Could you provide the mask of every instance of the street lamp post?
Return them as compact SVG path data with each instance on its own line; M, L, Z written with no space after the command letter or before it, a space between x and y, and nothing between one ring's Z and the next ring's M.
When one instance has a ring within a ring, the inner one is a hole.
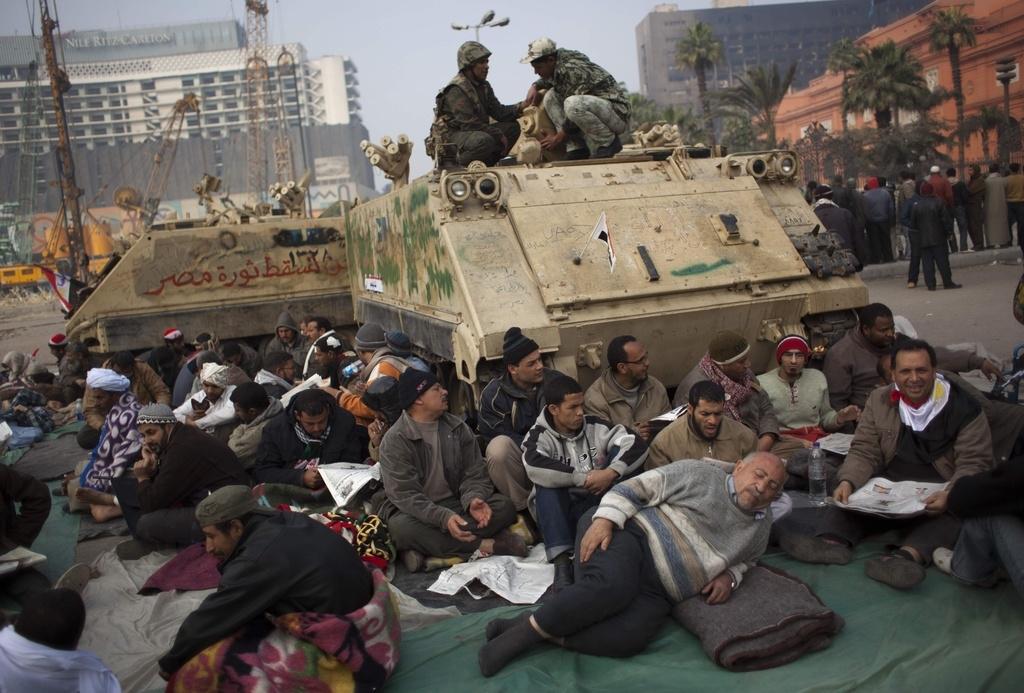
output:
M473 29L475 32L475 39L479 41L479 28L503 27L508 25L510 21L507 17L495 20L495 11L489 10L482 18L478 24L472 25L466 25L455 23L451 23L451 28L456 31Z
M1011 150L1018 146L1014 121L1011 119L1009 85L1017 76L1016 57L1007 57L996 61L996 78L1003 86L1003 101L1005 116L1004 122L999 129L999 139L1000 159L1006 160Z

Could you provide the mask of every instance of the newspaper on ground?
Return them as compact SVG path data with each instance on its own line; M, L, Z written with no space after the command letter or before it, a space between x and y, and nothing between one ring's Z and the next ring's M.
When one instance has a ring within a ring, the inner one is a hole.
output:
M832 433L817 440L821 449L845 457L849 452L855 434L839 433Z
M546 561L543 544L537 544L526 558L507 556L491 556L456 565L444 571L428 589L438 594L453 595L464 588L475 600L486 596L486 592L478 595L468 586L475 580L513 604L532 604L537 602L554 580L554 566Z
M286 408L295 395L305 390L313 388L319 388L325 385L329 385L329 381L314 373L314 375L294 387L283 395L280 399L282 406Z
M340 462L317 466L319 473L325 484L327 489L339 507L345 507L370 481L380 481L380 470L379 465L369 465Z
M0 576L4 575L28 568L39 564L47 560L46 556L24 547L18 546L0 556Z
M847 504L834 503L838 508L882 517L897 518L907 518L923 514L925 510L925 499L934 493L942 490L946 487L946 483L934 483L911 481L896 482L880 477L876 477L871 479L860 489L851 494Z

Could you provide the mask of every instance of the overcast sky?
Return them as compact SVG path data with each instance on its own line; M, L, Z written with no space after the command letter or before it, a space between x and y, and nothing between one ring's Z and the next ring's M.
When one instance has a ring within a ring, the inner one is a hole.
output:
M606 0L573 1L501 0L385 0L374 2L331 0L269 0L268 36L271 43L299 42L305 46L309 57L339 54L349 56L357 67L362 118L374 142L384 135L409 134L415 143L412 173L418 176L430 167L422 145L430 125L435 93L457 72L456 51L462 41L474 39L472 31L452 31L450 23L475 24L489 8L511 19L509 26L481 30L480 40L493 52L489 79L500 101L510 104L522 99L534 77L530 66L518 63L532 38L549 35L560 46L582 51L635 91L639 86L635 28L656 3L652 1ZM236 19L245 24L244 0L55 0L62 30L116 29L206 20ZM29 33L27 2L36 8L38 0L0 0L0 34ZM710 0L679 0L680 9L709 8ZM750 4L767 4L766 0L755 1Z

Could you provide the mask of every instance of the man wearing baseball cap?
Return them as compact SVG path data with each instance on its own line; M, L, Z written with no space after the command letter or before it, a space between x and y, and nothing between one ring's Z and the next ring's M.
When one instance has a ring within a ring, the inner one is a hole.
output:
M529 63L539 78L530 89L523 105L541 104L557 130L539 140L543 149L552 149L566 143L566 159L610 158L623 148L619 137L627 129L631 108L626 93L613 76L582 53L558 47L550 38L542 37L531 42L522 63ZM540 92L543 88L547 90L541 102Z
M381 517L387 521L393 539L408 569L413 572L440 566L440 562L428 562L427 558L469 558L473 553L526 556L527 548L523 539L507 530L516 520L516 510L507 498L495 493L474 433L462 420L447 412L447 392L432 374L409 368L399 377L398 398L404 413L384 436L380 445L380 467L386 498L380 510Z
M166 677L209 646L231 635L253 620L299 612L344 616L366 605L373 593L373 580L352 545L320 523L300 513L275 511L260 506L248 486L230 485L214 491L195 507L195 519L204 534L206 551L223 560L219 567L221 578L217 591L210 595L182 623L171 649L159 662L161 674Z

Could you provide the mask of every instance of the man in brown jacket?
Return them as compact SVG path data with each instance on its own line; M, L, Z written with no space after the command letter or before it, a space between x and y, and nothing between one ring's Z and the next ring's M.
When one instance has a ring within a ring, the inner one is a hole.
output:
M960 521L945 511L950 490L960 478L988 470L993 462L991 431L979 404L968 394L936 372L937 357L933 348L925 341L905 339L893 347L893 385L875 389L868 398L848 456L838 472L833 498L838 505L846 504L851 494L876 475L895 481L948 482L944 488L925 499L926 515L903 520L883 519L828 506L818 521L814 537L783 531L779 544L798 560L821 563L847 563L852 555L851 547L867 533L898 527L906 532L901 547L884 556L866 561L865 571L868 576L898 589L909 589L925 579L925 569L936 547L952 548L960 531Z
M650 420L671 408L666 389L662 383L648 374L650 364L649 355L643 343L629 334L612 338L607 349L608 369L587 389L584 399L584 410L586 414L599 417L615 425L622 425L634 431L646 442L650 441Z
M650 448L645 470L650 470L683 459L699 460L705 457L731 463L737 462L757 449L757 437L747 426L724 415L725 393L721 386L708 380L696 382L688 393L688 412L669 425L656 436Z

